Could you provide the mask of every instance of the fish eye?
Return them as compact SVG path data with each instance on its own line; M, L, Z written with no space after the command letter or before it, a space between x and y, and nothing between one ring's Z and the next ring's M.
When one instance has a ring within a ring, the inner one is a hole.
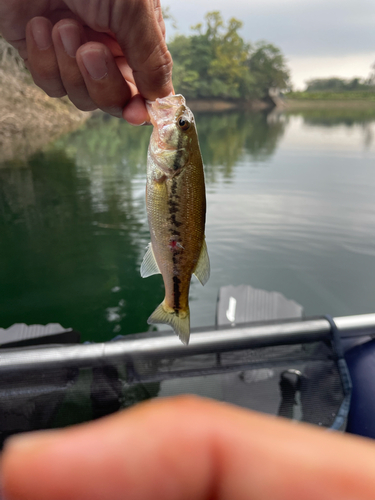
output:
M190 122L182 117L180 117L179 121L178 119L178 124L181 129L185 131L185 130L189 129L190 125Z

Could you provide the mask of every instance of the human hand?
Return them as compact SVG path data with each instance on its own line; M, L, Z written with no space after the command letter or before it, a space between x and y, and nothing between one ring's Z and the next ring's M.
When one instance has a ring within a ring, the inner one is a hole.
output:
M157 97L164 97L173 91L171 80L172 60L164 40L165 28L159 0L32 0L1 0L0 5L0 31L6 40L16 48L25 62L36 84L52 97L60 97L67 94L72 102L81 110L87 111L99 108L115 116L122 116L131 123L140 124L149 119L143 98L153 100Z
M1 464L4 497L8 500L182 500L336 500L373 500L375 496L375 444L362 438L325 431L314 427L256 413L225 404L192 397L180 397L163 400L154 400L94 422L58 431L49 431L11 438L6 445Z

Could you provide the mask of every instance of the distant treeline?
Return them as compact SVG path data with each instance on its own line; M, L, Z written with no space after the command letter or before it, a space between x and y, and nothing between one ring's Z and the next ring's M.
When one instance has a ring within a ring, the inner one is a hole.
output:
M372 74L368 79L361 79L357 77L350 79L344 79L335 77L327 78L313 79L306 81L307 85L306 92L310 92L329 91L333 92L362 91L375 91L375 79Z
M304 100L310 101L311 100L349 101L357 101L362 100L371 101L375 101L375 65L372 65L372 71L367 79L356 78L344 79L336 77L313 79L306 81L307 87L305 91L289 92L286 96L291 99Z
M242 38L239 33L242 22L234 18L225 23L219 11L209 12L205 17L205 21L192 28L193 33L189 36L177 34L168 45L174 61L173 80L175 90L189 98L211 98L252 100L253 99L268 99L270 88L277 88L283 91L290 89L290 73L283 55L279 49L270 43L262 41L253 45Z

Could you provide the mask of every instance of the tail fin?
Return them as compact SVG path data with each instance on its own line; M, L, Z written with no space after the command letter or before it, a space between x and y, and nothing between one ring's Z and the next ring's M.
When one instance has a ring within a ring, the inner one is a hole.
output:
M164 307L164 302L159 305L148 319L148 324L153 324L157 323L170 325L174 330L183 344L188 345L189 341L190 333L190 314L189 310L181 312L175 312L174 310L166 311Z

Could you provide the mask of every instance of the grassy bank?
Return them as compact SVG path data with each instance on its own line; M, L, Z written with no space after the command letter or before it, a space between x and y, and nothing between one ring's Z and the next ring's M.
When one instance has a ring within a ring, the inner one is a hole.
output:
M298 92L292 92L288 93L285 97L289 100L308 101L316 101L314 100L323 101L360 101L375 102L375 92L370 90L366 91L363 90L359 91L344 91L340 92L334 91Z
M357 110L363 112L369 112L373 114L375 110L375 91L365 91L350 91L336 92L332 91L304 92L291 92L284 96L285 98L287 109L291 110L318 109L316 110L331 109L340 109Z
M340 110L344 112L346 110L351 113L357 111L361 113L369 113L373 115L375 111L375 99L357 97L356 99L352 98L350 99L345 96L345 98L339 99L338 97L329 99L326 95L325 97L320 99L318 97L312 98L302 97L304 98L295 98L290 94L285 98L286 110L289 111L318 110L322 112L325 110L336 110L340 112Z

